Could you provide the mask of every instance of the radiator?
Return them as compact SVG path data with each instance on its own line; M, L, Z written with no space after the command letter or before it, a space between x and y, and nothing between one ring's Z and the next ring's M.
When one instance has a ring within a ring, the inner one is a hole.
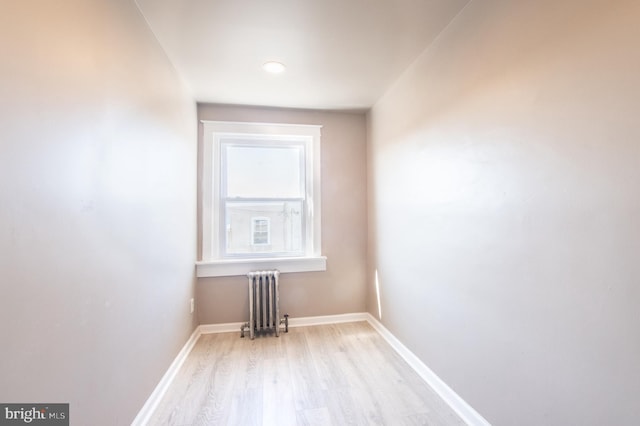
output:
M278 285L279 271L275 270L269 271L259 271L247 273L248 281L249 309L249 322L242 325L241 330L241 337L244 337L245 329L249 329L250 338L254 339L256 333L274 332L277 337L279 336L280 326L284 324L285 332L288 332L288 315L284 315L284 319L280 319L279 304L279 292Z

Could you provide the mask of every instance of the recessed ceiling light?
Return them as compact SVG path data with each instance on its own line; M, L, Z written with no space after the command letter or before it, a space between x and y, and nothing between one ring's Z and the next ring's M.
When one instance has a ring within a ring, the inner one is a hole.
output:
M285 67L282 63L273 61L269 61L269 62L264 63L262 67L267 72L276 74L284 72L285 68Z

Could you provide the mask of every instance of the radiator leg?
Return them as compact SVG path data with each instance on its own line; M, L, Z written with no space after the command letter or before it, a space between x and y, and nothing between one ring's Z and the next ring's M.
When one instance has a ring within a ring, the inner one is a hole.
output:
M244 338L245 336L244 331L245 333L245 328L248 328L250 324L246 323L244 324L240 327L241 332L241 336L239 337Z
M288 329L289 315L285 313L284 318L280 319L280 325L277 327L279 328L281 324L283 324L284 322L285 328L285 332L288 333Z

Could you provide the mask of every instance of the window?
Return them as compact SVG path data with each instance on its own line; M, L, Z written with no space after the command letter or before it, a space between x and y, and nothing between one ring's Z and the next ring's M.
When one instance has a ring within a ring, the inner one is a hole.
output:
M270 246L270 218L252 218L252 245L257 246Z
M218 208L221 223L224 223L225 233L221 234L220 253L223 258L246 257L255 252L262 256L267 253L273 256L305 256L306 233L302 231L305 222L303 213L307 198L305 180L305 144L301 141L295 140L257 139L247 139L246 135L233 136L229 135L220 138L220 196ZM256 244L254 226L258 223L263 227L271 226L274 230L272 243ZM261 218L260 223L254 219L258 214Z
M197 265L198 276L242 275L254 269L277 268L283 273L326 269L326 259L320 255L320 126L217 122L203 122L202 260Z

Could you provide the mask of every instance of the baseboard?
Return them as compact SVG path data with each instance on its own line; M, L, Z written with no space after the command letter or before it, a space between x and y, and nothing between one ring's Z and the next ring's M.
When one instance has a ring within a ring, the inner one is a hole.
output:
M235 322L233 323L211 324L204 324L199 326L200 332L202 334L227 333L225 332L238 332L240 335L241 327L244 323L240 322Z
M322 316L305 317L289 318L289 327L296 327L320 325L362 321L367 321L368 313L350 313L348 314L342 314Z
M350 313L348 314L342 314L321 316L303 317L293 317L289 318L289 327L298 327L331 324L335 324L348 322L367 321L368 313ZM238 322L232 322L234 323L208 324L200 325L199 328L201 334L206 334L232 332L236 332L240 333L240 327L246 323Z
M443 381L414 354L374 317L367 312L367 320L372 326L390 345L416 372L462 419L466 424L474 426L491 426L487 420L475 410Z
M167 370L154 390L151 394L138 414L132 422L132 426L142 426L147 425L155 411L174 379L176 375L199 338L201 334L200 327L197 327Z
M322 316L289 318L289 327L296 327L343 323L350 322L367 321L429 386L470 426L491 426L489 422L485 419L458 395L374 317L369 313L356 313ZM240 332L241 322L236 323L210 324L198 326L175 359L134 420L131 426L142 426L147 425L155 410L174 379L177 373L200 336L204 334L232 332Z

